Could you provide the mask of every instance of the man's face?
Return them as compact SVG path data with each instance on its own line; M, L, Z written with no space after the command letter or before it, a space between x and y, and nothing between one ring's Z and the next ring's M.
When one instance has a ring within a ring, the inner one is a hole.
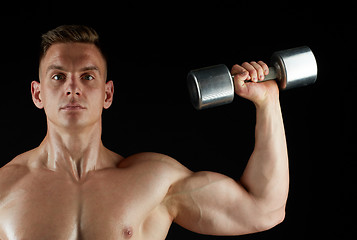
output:
M60 127L79 129L79 127L86 127L94 124L101 120L102 109L110 107L113 95L113 81L106 82L106 66L105 61L97 47L93 44L83 43L58 43L51 46L41 61L39 70L40 82L32 81L32 95L36 106L45 109L48 123L52 123Z

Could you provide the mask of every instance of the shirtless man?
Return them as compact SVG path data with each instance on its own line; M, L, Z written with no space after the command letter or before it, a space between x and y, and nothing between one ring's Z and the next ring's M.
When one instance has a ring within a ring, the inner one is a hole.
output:
M255 104L257 117L256 122L255 147L243 174L238 181L214 172L193 172L168 156L156 153L140 153L125 158L104 147L101 140L101 116L103 108L108 109L112 103L114 91L113 82L106 79L106 62L98 43L98 36L93 29L83 26L61 26L43 35L39 69L39 82L34 81L30 84L34 104L45 111L47 118L47 133L42 143L36 148L20 155L0 169L0 240L33 240L112 239L161 240L165 239L171 224L175 222L185 228L198 233L213 235L238 235L267 230L283 221L288 193L289 178L287 150L277 85L274 81L255 83L259 79L263 79L268 72L266 64L261 61L232 66L234 76L236 94L250 100ZM246 78L254 81L245 83Z

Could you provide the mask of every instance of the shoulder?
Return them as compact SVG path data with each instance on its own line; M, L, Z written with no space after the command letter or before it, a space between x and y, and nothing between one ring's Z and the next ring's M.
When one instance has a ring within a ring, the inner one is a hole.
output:
M141 153L135 154L124 159L120 162L119 167L120 168L134 167L143 168L148 171L152 171L156 174L165 175L170 179L174 181L188 176L192 174L192 172L172 157L163 154L151 152L145 152Z
M29 163L32 155L32 151L28 151L17 156L4 166L0 168L0 192L1 190L1 186L2 188L5 184L9 186L14 185L10 183L13 183L17 181L27 175L30 171L30 165Z
M6 165L4 167L0 168L0 202L3 197L5 197L15 188L18 183L24 180L26 176L30 173L30 169L25 165L20 163L16 157L15 159L10 162Z
M33 164L29 164L31 163L33 159L36 154L37 150L37 148L33 149L18 155L5 165L3 168L7 167L16 166L14 165L27 167ZM0 169L2 169L1 167Z
M144 152L140 153L134 154L126 158L125 158L120 162L119 167L127 167L131 166L135 164L150 164L169 165L175 167L184 167L178 161L171 157L163 154L152 152Z

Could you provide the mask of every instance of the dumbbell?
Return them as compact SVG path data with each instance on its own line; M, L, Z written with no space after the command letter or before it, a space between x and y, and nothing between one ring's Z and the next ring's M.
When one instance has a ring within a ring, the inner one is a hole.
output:
M191 101L194 107L198 110L214 107L221 105L227 104L232 102L234 97L234 92L233 77L227 67L223 64L202 68L190 71L187 77L187 82ZM306 86L315 83L317 76L317 66L315 58L310 48L306 46L299 47L285 50L274 52L271 58L271 67L269 67L269 74L265 76L264 80L259 82L275 79L277 82L280 89L283 90Z

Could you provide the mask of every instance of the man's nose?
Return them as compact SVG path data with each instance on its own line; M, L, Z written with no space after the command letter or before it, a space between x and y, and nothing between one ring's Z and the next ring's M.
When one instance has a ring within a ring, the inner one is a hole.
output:
M71 78L68 83L66 90L66 95L69 96L75 95L80 96L82 92L80 87L79 84L78 80Z

